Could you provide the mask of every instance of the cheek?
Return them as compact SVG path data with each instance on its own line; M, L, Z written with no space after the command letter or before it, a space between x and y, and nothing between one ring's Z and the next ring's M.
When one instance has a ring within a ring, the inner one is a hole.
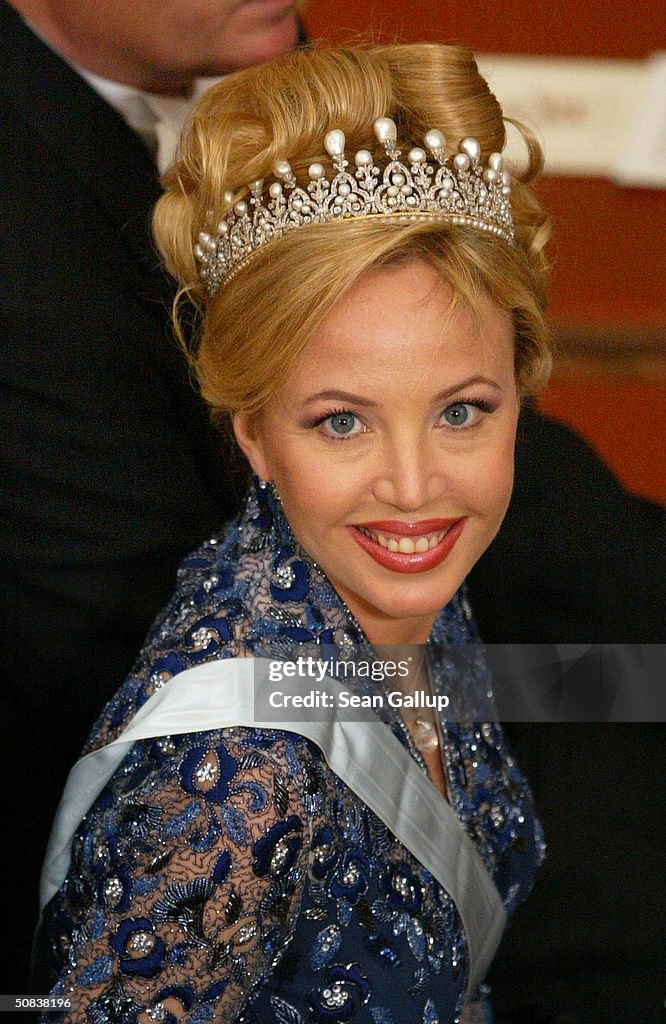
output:
M481 454L479 458L470 461L460 479L458 493L471 511L481 516L496 519L504 515L510 499L513 485L514 467L514 447L512 438L505 443Z
M319 459L315 462L303 459L298 464L299 473L294 474L293 468L285 467L287 471L284 477L290 492L292 506L297 507L302 521L301 528L311 533L314 526L322 528L329 524L335 524L341 519L348 517L350 511L358 506L359 483L358 474L348 467L339 472L329 465L323 465Z
M331 485L330 475L324 472L319 461L311 458L307 449L297 440L291 443L287 437L281 445L268 443L264 449L271 477L280 495L285 512L295 532L301 541L315 523L325 518L336 493ZM269 429L267 436L272 436Z
M514 444L512 439L506 446L500 457L496 458L487 469L486 487L489 502L499 515L503 516L508 506L513 488L514 472Z
M479 493L488 514L503 518L511 497L514 478L516 433L519 408L516 392L508 402L501 419L497 424L491 443L480 454L480 463L478 469Z

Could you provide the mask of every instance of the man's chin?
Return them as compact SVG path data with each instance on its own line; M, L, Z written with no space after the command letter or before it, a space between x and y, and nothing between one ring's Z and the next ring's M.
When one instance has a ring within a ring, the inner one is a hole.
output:
M275 11L270 14L263 14L260 25L249 26L243 35L238 47L231 55L229 71L257 65L295 48L299 40L299 25L292 3L280 7L272 0L254 0L248 9L256 4L258 16L263 7L275 6Z

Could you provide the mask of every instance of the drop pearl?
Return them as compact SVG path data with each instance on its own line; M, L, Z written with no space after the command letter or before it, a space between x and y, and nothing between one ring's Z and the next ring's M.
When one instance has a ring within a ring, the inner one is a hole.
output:
M473 138L466 138L461 142L460 147L461 152L465 154L474 162L478 161L480 157L481 149L479 142Z
M328 132L324 139L324 145L327 152L331 157L338 157L344 155L345 139L345 134L339 129L335 129Z
M378 141L383 142L395 142L397 138L397 128L395 123L391 118L383 117L375 120L373 127Z
M441 131L437 129L431 129L426 132L423 140L426 147L432 151L443 150L445 147L445 137Z

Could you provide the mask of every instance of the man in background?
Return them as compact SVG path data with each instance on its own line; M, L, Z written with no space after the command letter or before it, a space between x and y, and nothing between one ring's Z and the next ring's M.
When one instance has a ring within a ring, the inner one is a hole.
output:
M0 595L5 853L3 920L5 982L0 992L26 991L40 865L53 816L66 777L98 712L129 670L153 617L170 594L180 558L236 510L237 495L206 413L192 388L168 325L173 286L159 267L150 232L151 209L160 192L156 160L168 161L168 149L202 76L221 75L293 48L300 37L294 0L12 0L0 0L0 434Z
M36 917L37 877L58 796L94 718L127 673L153 617L171 593L179 559L234 512L242 491L188 378L168 327L173 286L159 266L150 238L150 210L159 193L156 162L167 163L169 146L202 78L258 62L297 44L298 23L290 0L16 0L0 2L0 294L1 472L0 495L1 620L5 785L8 794L5 883L20 899L5 938L6 992L25 990L29 944ZM515 497L502 532L471 578L472 595L485 639L500 642L586 642L655 640L662 621L664 512L626 494L590 450L573 435L527 410L520 427ZM557 732L554 743L527 731L515 736L548 816L558 817L561 804L577 810L578 763L588 763L582 738ZM516 929L528 946L507 963L519 976L504 983L509 993L519 987L524 958L535 960L546 992L554 977L536 938L545 931L541 920L534 929ZM545 935L558 943L563 931L549 903ZM589 845L595 846L595 800L590 798ZM615 766L627 760L614 740L608 754ZM554 891L562 891L555 851Z

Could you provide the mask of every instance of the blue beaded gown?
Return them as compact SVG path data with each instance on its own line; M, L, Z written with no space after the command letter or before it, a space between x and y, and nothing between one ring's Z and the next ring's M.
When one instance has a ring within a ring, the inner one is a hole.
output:
M78 827L66 880L44 910L41 949L53 996L69 998L71 1011L43 1018L99 1024L232 1022L238 1024L437 1024L489 1022L493 1015L483 991L466 1000L468 957L465 931L450 895L327 764L318 748L306 738L285 731L239 727L136 741ZM99 716L84 752L113 741L155 690L188 667L211 660L297 649L301 643L339 649L368 642L323 573L298 546L273 492L255 481L244 514L182 563L174 596L154 625L132 674ZM443 766L453 809L478 850L509 914L528 894L544 849L530 794L497 724L456 724L440 720ZM478 640L462 589L439 615L429 641L434 648ZM426 767L397 711L385 721L425 773Z

